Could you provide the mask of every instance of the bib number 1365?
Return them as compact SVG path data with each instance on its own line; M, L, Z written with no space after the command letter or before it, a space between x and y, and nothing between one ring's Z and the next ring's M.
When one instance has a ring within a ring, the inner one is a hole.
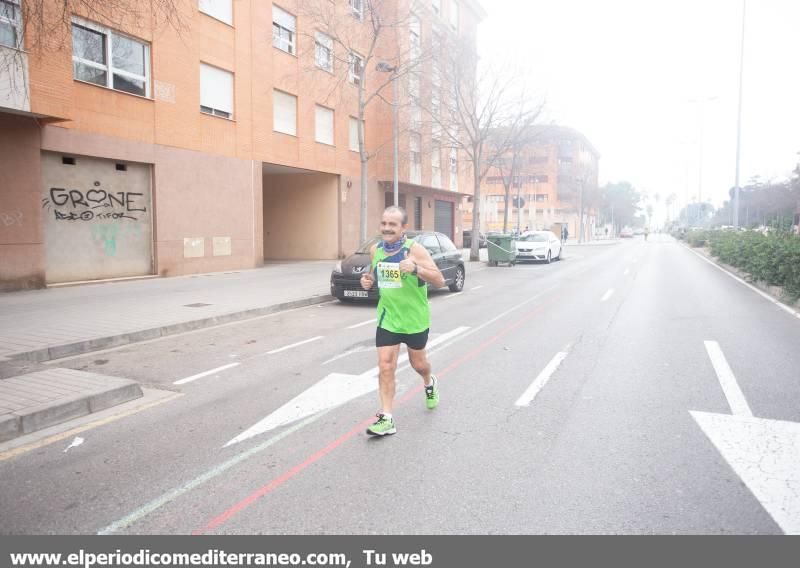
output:
M401 288L402 286L399 263L392 263L380 262L377 266L378 284L380 288Z

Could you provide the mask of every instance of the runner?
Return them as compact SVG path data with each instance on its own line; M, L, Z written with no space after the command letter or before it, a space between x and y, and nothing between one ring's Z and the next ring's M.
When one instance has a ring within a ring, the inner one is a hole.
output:
M392 206L384 211L381 223L383 242L372 247L372 271L361 276L361 286L368 291L377 283L379 287L378 322L376 337L379 365L379 382L382 411L377 414L377 420L367 428L367 435L382 436L397 433L392 413L395 390L395 375L401 343L406 343L410 364L423 379L427 409L435 409L439 402L439 390L438 381L432 373L425 349L428 339L430 324L430 315L426 282L438 288L445 286L445 279L426 249L412 240L406 238L408 215L403 208Z

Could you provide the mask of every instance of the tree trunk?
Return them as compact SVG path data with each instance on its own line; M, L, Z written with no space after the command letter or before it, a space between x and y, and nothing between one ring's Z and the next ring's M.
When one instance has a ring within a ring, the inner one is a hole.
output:
M510 194L510 184L505 184L505 179L504 182L505 195L504 210L503 233L507 233L508 217L509 202Z
M360 244L363 244L368 238L368 184L368 162L369 158L365 146L364 120L365 110L363 100L363 82L359 86L359 108L358 115L359 151L361 168L360 175Z
M480 159L473 159L473 206L472 235L470 254L470 261L480 261L479 245L480 239Z

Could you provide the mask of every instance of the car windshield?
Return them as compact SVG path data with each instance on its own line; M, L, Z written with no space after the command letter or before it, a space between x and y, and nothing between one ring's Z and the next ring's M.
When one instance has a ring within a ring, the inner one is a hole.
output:
M531 242L547 242L547 235L542 233L535 233L533 234L528 234L523 236L519 238L520 241Z
M375 236L367 241L357 250L355 254L369 254L372 246L378 243L382 240L380 236Z

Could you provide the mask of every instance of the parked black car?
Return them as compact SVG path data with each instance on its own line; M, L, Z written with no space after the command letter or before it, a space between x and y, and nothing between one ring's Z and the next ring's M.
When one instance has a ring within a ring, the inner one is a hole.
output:
M361 246L356 252L346 258L336 265L331 274L330 281L330 294L342 301L357 300L377 300L379 296L377 284L369 291L364 291L360 284L361 275L370 269L371 260L370 255L370 250L373 245L381 241L381 237L375 237ZM444 276L446 284L452 292L460 292L464 287L466 272L461 253L447 236L433 231L409 231L406 236L415 240L427 249L438 267Z
M472 230L468 229L463 231L463 248L470 248L472 239ZM485 233L479 232L479 248L487 248L487 239Z

